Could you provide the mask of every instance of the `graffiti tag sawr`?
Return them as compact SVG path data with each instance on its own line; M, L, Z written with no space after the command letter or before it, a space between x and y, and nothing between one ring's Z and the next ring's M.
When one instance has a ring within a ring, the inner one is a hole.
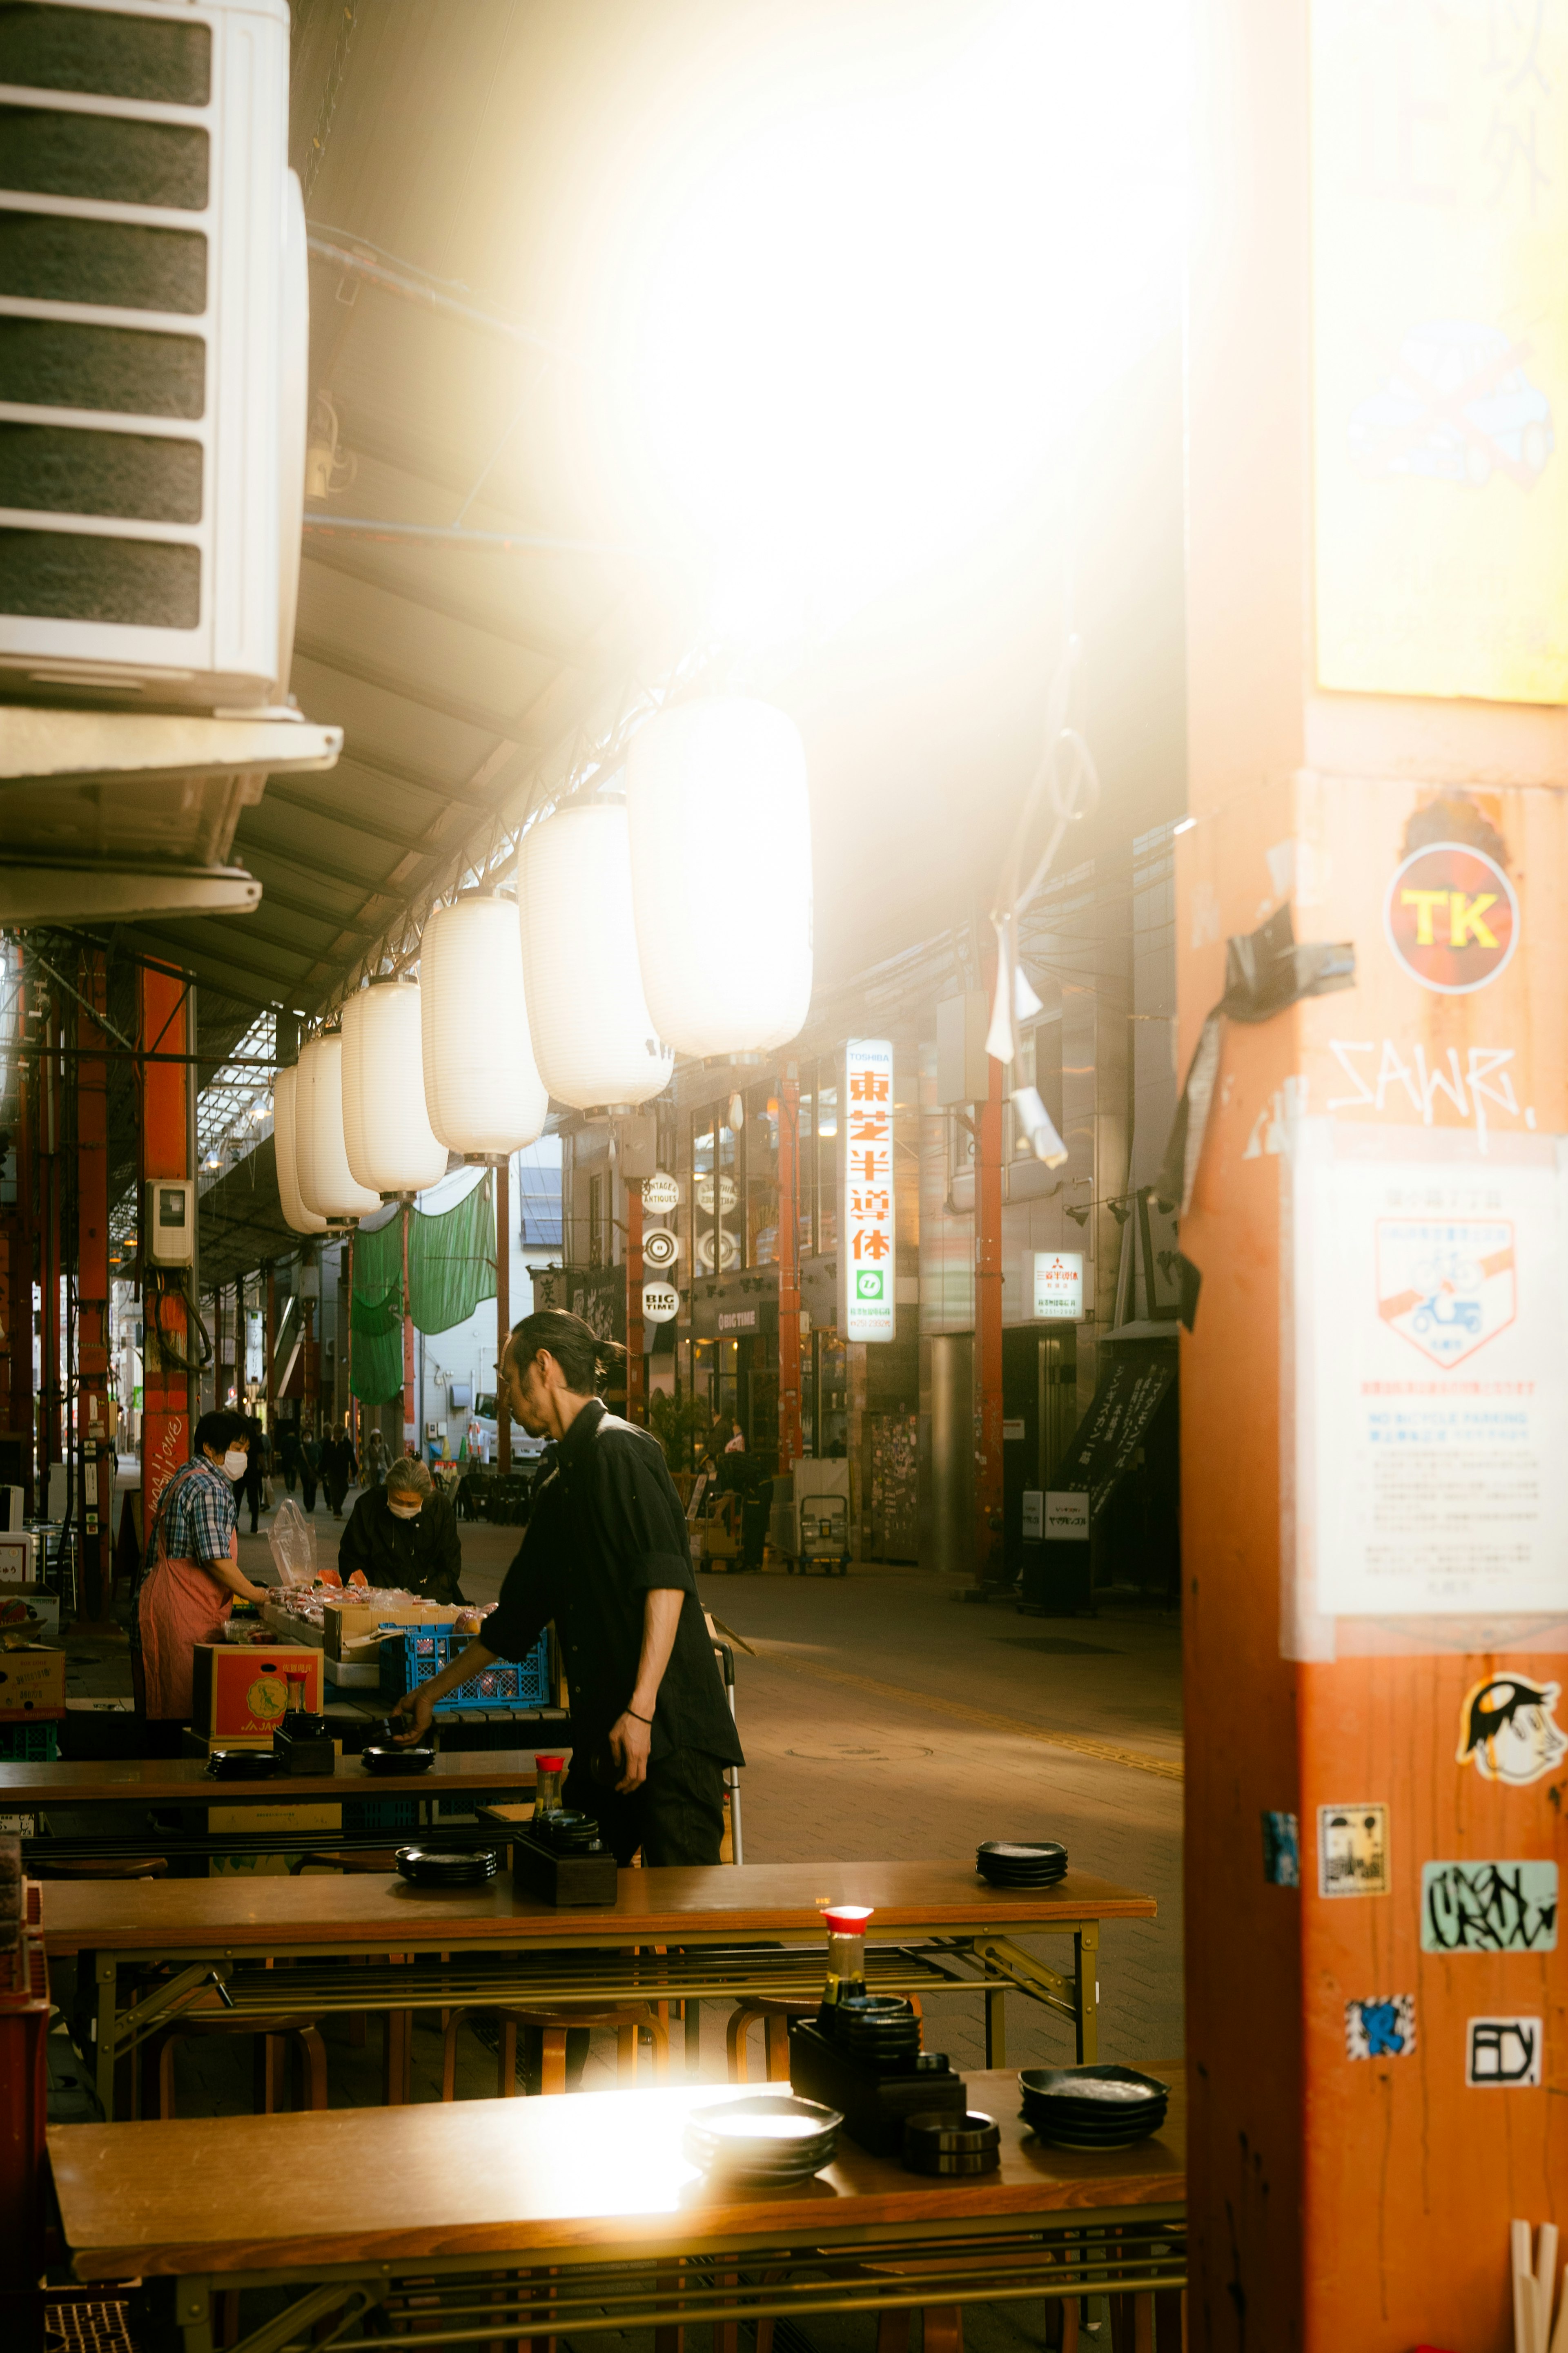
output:
M1381 1113L1391 1092L1398 1088L1426 1127L1434 1124L1435 1108L1440 1097L1447 1100L1462 1122L1473 1121L1483 1138L1488 1129L1489 1105L1516 1120L1521 1115L1508 1067L1516 1059L1515 1050L1470 1046L1463 1069L1455 1048L1428 1065L1424 1046L1417 1042L1412 1049L1412 1061L1406 1062L1394 1039L1384 1039L1376 1077L1349 1059L1378 1053L1378 1041L1330 1040L1330 1049L1355 1092L1328 1100L1329 1112L1366 1104Z
M1428 1952L1554 1951L1557 1940L1558 1876L1554 1862L1431 1862L1423 1866L1421 1945Z

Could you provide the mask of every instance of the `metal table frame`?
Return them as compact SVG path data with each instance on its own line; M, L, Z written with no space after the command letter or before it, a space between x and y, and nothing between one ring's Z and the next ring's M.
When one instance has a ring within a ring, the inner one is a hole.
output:
M688 2071L696 2071L701 2000L816 2000L822 1987L821 1927L779 1931L754 1944L737 1944L735 1932L685 1930L679 1949L627 1948L624 1922L614 1930L562 1923L542 1952L537 1933L509 1943L489 1935L482 1950L459 1953L461 1921L447 1919L423 1934L398 1932L397 1958L381 1958L362 1940L268 1943L267 1957L305 1963L281 1974L219 1946L193 1958L190 1945L99 1951L94 1957L93 2023L96 2086L106 2117L113 2116L115 2068L140 2043L216 1985L236 2012L276 2012L281 2000L299 2011L385 2010L406 2032L414 2010L513 2003L566 2009L642 2000L685 2004L685 2050ZM1073 1972L1057 1972L991 1926L951 1926L868 1948L868 1983L881 1992L973 1991L985 2000L985 2066L1005 2065L1005 1997L1019 1991L1072 2022L1079 2062L1098 2057L1098 1958L1100 1922L1093 1918L1030 1924L1026 1935L1072 1937ZM120 1971L166 1965L174 1974L137 1988L137 2000L121 2003ZM347 1956L371 1964L347 1970L321 1965Z

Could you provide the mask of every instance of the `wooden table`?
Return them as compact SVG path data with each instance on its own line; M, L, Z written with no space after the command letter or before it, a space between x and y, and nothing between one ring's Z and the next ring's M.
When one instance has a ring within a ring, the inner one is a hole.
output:
M302 2011L447 2008L513 2000L554 2008L645 2000L689 2002L688 2064L695 2063L694 2006L703 1999L814 1999L822 1989L825 1951L821 1905L856 1903L875 1907L868 1978L877 1990L913 1993L969 1989L984 1995L988 2063L1005 2062L1005 1993L1017 1989L1073 2021L1079 2058L1097 2055L1098 1951L1102 1921L1155 1917L1154 1899L1076 1872L1046 1893L990 1888L963 1862L835 1862L623 1870L614 1906L555 1909L516 1891L504 1877L489 1889L440 1893L379 1877L50 1883L44 1887L44 1934L49 1957L92 1954L96 1980L97 2083L107 2114L112 2113L116 2061L219 1978L237 2010L276 2010L280 1978L246 1962L289 1957L289 2007ZM1071 1936L1075 1960L1071 1976L1053 1970L1012 1940L1017 1934ZM133 1963L173 1963L174 1974L143 1989L132 2010L120 2004L119 1970ZM346 1955L373 1962L347 1972L337 1964Z
M213 1806L258 1808L332 1801L384 1808L386 1799L416 1809L414 1821L398 1831L382 1820L305 1834L304 1841L351 1847L386 1846L390 1839L438 1824L437 1800L461 1799L471 1804L531 1793L534 1785L534 1749L441 1752L426 1773L410 1777L373 1776L355 1757L339 1757L331 1773L272 1777L255 1782L210 1778L203 1758L0 1763L0 1813L103 1810L102 1823L90 1831L24 1839L25 1860L32 1866L57 1860L144 1853L202 1859L215 1852L271 1854L300 1847L299 1830L208 1831L207 1810ZM127 1811L178 1810L185 1818L175 1831L128 1820ZM469 1823L451 1841L471 1844L479 1833Z
M1016 2077L1001 2069L968 2078L971 2105L994 2115L1002 2131L1000 2170L969 2179L929 2180L840 2137L836 2162L816 2179L785 2190L726 2190L698 2175L680 2154L682 2125L692 2109L748 2095L745 2087L703 2086L279 2116L50 2128L47 2152L72 2273L84 2284L172 2278L185 2353L212 2353L214 2295L254 2288L298 2290L287 2314L247 2329L234 2353L278 2353L327 2322L336 2353L411 2352L461 2342L717 2321L716 2347L733 2344L735 2324L762 2316L856 2309L895 2313L917 2306L1181 2289L1184 2274L1184 2076L1163 2068L1173 2089L1164 2131L1116 2157L1048 2149L1018 2119ZM368 2335L364 2317L390 2303L398 2318L395 2337Z

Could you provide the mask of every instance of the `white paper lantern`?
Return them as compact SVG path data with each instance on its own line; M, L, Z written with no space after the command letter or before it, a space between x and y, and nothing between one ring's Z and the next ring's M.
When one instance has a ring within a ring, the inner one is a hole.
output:
M647 1008L638 965L626 806L619 800L598 799L559 810L526 834L520 861L520 919L530 1029L540 1073L552 1098L578 1109L632 1108L662 1092L673 1071L673 1053L659 1037Z
M423 933L420 959L426 1104L432 1131L449 1149L475 1158L500 1158L536 1141L546 1124L549 1097L535 1063L529 1029L520 927L513 903L489 892L472 890L433 913Z
M647 1005L662 1038L677 1051L710 1059L766 1052L797 1036L808 1012L813 977L811 826L804 749L797 729L783 712L759 700L698 700L668 708L639 730L629 745L626 786L637 945Z
M342 1220L366 1216L381 1206L379 1194L356 1182L349 1167L344 1139L342 1085L342 1039L337 1032L314 1037L300 1049L295 1093L295 1165L300 1193L306 1208L326 1220Z
M432 1131L426 1110L423 1070L421 988L416 979L400 976L375 980L345 1002L342 1018L342 1087L344 1138L349 1168L355 1178L381 1197L418 1192L438 1182L447 1172L448 1151Z
M303 1235L325 1231L326 1220L307 1208L300 1194L297 1171L297 1070L289 1066L276 1072L273 1092L273 1134L279 1198L285 1219L291 1231Z

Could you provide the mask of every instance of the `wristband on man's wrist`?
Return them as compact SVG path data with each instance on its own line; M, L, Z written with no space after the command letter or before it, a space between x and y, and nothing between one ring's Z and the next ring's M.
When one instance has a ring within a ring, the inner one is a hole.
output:
M625 1713L637 1721L642 1722L651 1727L653 1722L653 1718L642 1715L637 1712L632 1710L628 1706Z

